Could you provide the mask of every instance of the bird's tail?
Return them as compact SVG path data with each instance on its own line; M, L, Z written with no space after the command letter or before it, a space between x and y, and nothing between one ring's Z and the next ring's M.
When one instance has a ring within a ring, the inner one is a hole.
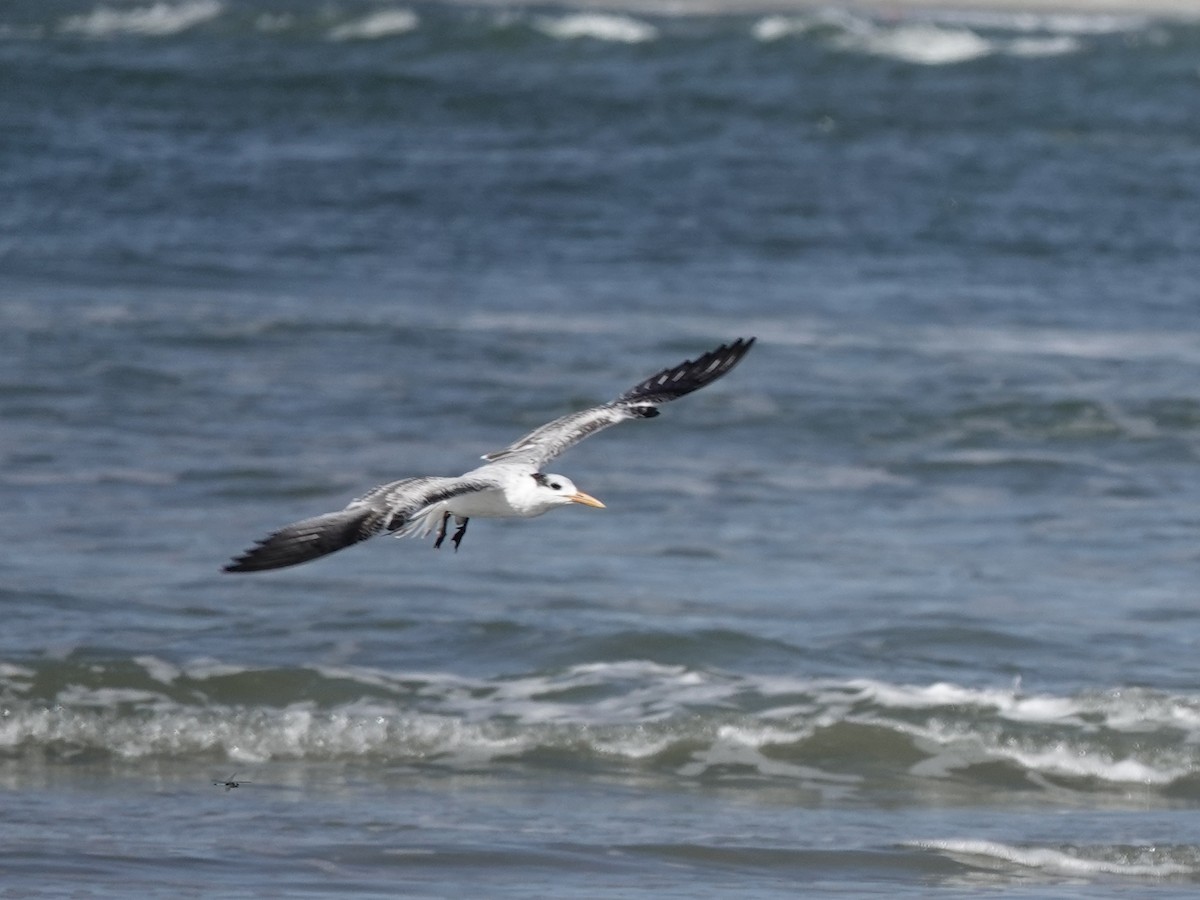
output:
M262 539L223 568L225 572L249 572L284 568L324 556L378 534L383 526L382 517L378 511L366 506L352 505L343 510L303 520L284 527Z

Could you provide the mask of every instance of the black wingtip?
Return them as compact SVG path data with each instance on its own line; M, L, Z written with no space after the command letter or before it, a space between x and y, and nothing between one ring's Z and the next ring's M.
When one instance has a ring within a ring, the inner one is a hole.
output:
M295 565L306 560L301 558L291 559L282 559L275 557L265 540L257 543L240 555L235 557L220 570L225 573L242 573L263 571Z
M651 403L661 403L683 396L709 384L726 374L741 361L756 341L756 336L747 338L739 338L728 344L723 344L693 360L689 360L661 371L640 383L618 398L618 402L641 401Z

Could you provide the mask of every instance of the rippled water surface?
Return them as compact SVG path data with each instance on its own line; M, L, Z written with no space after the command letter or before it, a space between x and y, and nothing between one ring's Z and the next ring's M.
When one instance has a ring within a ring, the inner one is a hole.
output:
M15 895L557 897L1007 896L1190 895L1200 877L1200 624L1195 583L1200 556L1200 349L1196 313L1200 139L1196 26L1129 16L774 14L684 15L531 7L199 0L12 2L0 12L0 479L0 882ZM582 444L554 465L608 509L569 508L529 522L474 521L460 552L381 538L292 570L234 577L220 567L274 527L339 507L374 484L414 474L456 474L553 416L612 398L652 372L745 334L760 340L741 366L710 388Z

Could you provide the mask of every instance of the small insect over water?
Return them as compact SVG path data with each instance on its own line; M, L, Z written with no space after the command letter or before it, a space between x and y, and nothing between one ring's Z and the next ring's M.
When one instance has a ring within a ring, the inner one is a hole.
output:
M240 781L236 780L236 772L223 781L214 781L213 786L223 786L227 792L228 791L239 787L243 784L250 784L253 782L245 781Z

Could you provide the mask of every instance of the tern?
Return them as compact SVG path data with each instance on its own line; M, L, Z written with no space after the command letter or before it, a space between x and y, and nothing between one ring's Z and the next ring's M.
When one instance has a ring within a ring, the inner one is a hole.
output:
M428 476L408 478L380 485L349 503L344 509L296 522L271 533L224 567L224 571L237 573L279 569L316 559L386 532L398 537L424 536L436 530L434 548L442 547L451 517L457 526L451 540L457 552L472 517L535 517L559 507L575 504L604 509L604 503L579 489L565 476L542 472L544 466L580 441L605 428L627 420L652 418L660 414L657 407L711 384L735 367L754 344L755 338L737 340L648 377L612 401L562 416L536 429L504 449L484 455L485 464L457 477Z

